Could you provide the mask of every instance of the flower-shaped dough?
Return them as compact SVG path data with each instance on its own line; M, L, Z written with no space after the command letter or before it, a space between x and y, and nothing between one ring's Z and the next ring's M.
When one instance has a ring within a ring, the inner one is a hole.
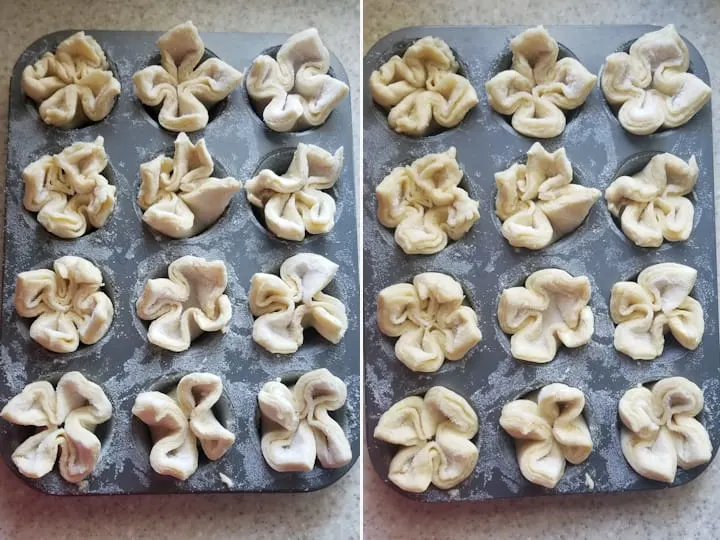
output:
M312 470L317 459L324 468L339 468L349 463L353 457L350 445L342 428L328 413L340 409L346 402L346 384L323 368L306 373L299 378L292 388L276 381L265 383L258 395L262 424L262 453L269 466L279 472Z
M191 373L181 378L172 396L158 391L142 392L137 396L131 412L150 428L153 444L150 454L151 467L159 474L172 476L180 480L185 480L196 471L198 464L198 453L197 442L199 441L205 455L211 460L217 460L224 456L235 441L235 435L224 427L216 417L212 409L221 397L223 390L222 380L216 375L209 373Z
M482 335L478 327L478 317L471 307L463 305L464 294L460 283L449 276L441 273L428 272L416 275L412 283L399 283L383 289L378 296L377 313L379 329L386 335L399 338L395 346L395 352L398 359L410 369L417 372L435 372L441 367L445 359L455 361L465 356L471 348L481 341Z
M254 205L264 209L264 217L268 228L280 238L298 241L305 239L306 233L317 234L329 232L334 227L336 206L332 196L320 190L330 189L337 182L343 162L343 148L338 149L334 155L315 145L300 143L295 151L292 162L286 172L280 175L269 169L263 169L253 178L247 182L245 187L248 199Z
M105 118L110 112L121 89L119 81L114 77L104 53L98 43L90 36L81 31L74 34L60 43L54 53L47 52L34 64L25 67L22 74L22 85L24 93L39 104L39 114L44 122L57 127L70 128L84 124L88 121L97 122Z
M418 493L426 491L431 483L438 489L451 489L472 475L479 456L478 447L470 440L478 433L478 421L476 413L464 398L442 386L429 388L424 397L412 396L398 402L382 415L374 431L374 438L405 447L397 451L390 464L388 479L403 490Z
M148 330L148 340L155 345L174 352L180 352L188 349L194 339L204 332L226 331L232 312L230 300L224 292L227 286L227 274L224 262L219 260L210 261L192 256L184 256L171 263L168 268L168 278L148 279L142 293L136 304L137 314L142 319L151 321Z
M579 464L586 460L592 451L593 445L588 427L582 414L585 404L585 396L581 390L559 383L553 383L542 388L534 399L519 399L508 403L503 407L500 419L501 426L515 440L517 460L522 474L528 481L549 488L554 488L563 476L567 461L573 464Z
M533 273L526 279L524 287L513 287L503 290L498 307L498 319L502 329L507 334L511 334L511 353L514 358L535 363L546 363L554 360L559 342L570 348L582 346L589 342L594 331L594 316L588 304L591 294L590 280L585 276L574 277L561 269L544 269Z
M312 327L323 337L336 345L345 334L348 324L345 306L340 300L323 292L324 288L333 280L338 269L338 265L319 255L307 253L293 256L284 261L280 269L280 277L271 274L257 273L252 276L249 294L249 303L252 314L256 317L253 327L253 340L272 353L289 354L296 352L303 342L303 330Z
M54 261L53 270L41 269L22 272L17 276L14 302L17 313L22 317L35 318L30 328L30 337L48 350L59 353L66 353L76 351L80 342L87 345L97 343L107 332L114 317L114 308L108 296L100 290L103 285L103 279L100 270L86 259L74 256L64 256Z
M631 176L620 176L606 189L605 196L609 209L614 216L620 218L623 231L636 245L643 247L658 247L663 243L663 239L670 241L683 241L688 239L692 229L694 214L694 206L686 196L693 191L698 178L698 168L694 155L687 163L670 153L663 153L653 157L641 171Z
M425 155L408 166L394 168L376 188L379 221L386 227L395 228L395 242L408 254L434 254L445 248L449 238L459 241L479 217L478 202L470 198L467 192L458 185L464 176L456 159L456 149L452 147L445 152Z
M541 25L523 32L509 41L513 55L511 68L497 74L485 84L489 105L499 114L512 116L511 124L516 131L529 137L548 138L560 135L564 130L566 123L564 110L572 110L581 106L591 92L597 77L592 74L576 59L569 57L558 60L559 47L557 43Z
M180 133L175 140L175 152L172 159L161 155L150 161L140 166L141 184L138 195L138 204L144 210L143 220L156 230L172 238L184 238L197 234L216 222L226 209L234 194L242 188L241 183L232 177L220 178L211 177L215 166L202 138L194 145L185 133Z
M618 118L623 128L633 134L642 135L651 134L661 127L670 128L681 126L690 120L711 98L711 89L699 77L687 72L690 61L686 45L672 24L658 30L645 34L631 45L628 53L622 52L614 53L607 57L602 73L601 86L607 100L611 105L619 107Z
M349 86L328 74L330 63L329 53L315 28L310 28L293 35L282 45L274 58L267 55L260 55L254 61L248 73L246 87L249 95L263 110L263 120L270 129L278 132L299 131L310 127L324 124L331 112L349 92Z
M694 268L674 263L662 263L647 267L638 275L637 282L616 282L611 289L610 312L615 325L614 345L617 350L636 360L653 360L662 354L665 340L664 333L669 330L681 346L693 350L700 344L704 331L704 315L702 306L698 301L689 296L696 282L697 272Z
M224 99L238 87L242 80L243 74L217 58L209 58L200 64L205 51L205 47L193 23L188 21L173 28L158 39L157 44L160 51L160 65L149 66L135 73L133 79L136 95L143 104L152 107L162 106L159 113L158 120L161 126L170 131L183 132L192 132L203 128L207 125L209 118L208 108Z
M704 398L702 390L694 383L683 377L671 377L659 381L653 385L651 390L644 386L637 386L627 391L619 401L618 411L623 424L621 435L621 444L623 453L628 462L637 473L647 478L663 482L673 483L678 466L685 470L710 462L712 455L712 445L707 432L701 423L694 418L703 410Z
M573 178L572 167L563 147L551 153L546 151L540 143L534 143L527 153L528 157L526 165L516 163L506 170L495 174L495 179L498 190L496 198L496 213L503 222L502 234L512 246L533 249L542 249L577 228L587 216L592 206L601 194L599 190L571 183Z
M79 483L94 471L101 453L101 442L94 433L96 427L110 419L112 412L112 405L101 388L88 380L77 371L64 374L57 383L57 389L48 381L39 381L27 385L21 393L11 399L0 412L0 416L13 424L41 428L38 432L27 439L12 453L12 460L22 475L35 479L43 477L53 469L60 453L59 468L61 476L68 482Z
M369 85L374 101L389 110L388 123L396 132L417 136L422 136L432 132L438 127L451 128L459 124L471 108L479 102L476 92L469 80L457 73L459 66L449 46L441 38L425 37L416 42L405 51L402 58L396 55L371 74Z

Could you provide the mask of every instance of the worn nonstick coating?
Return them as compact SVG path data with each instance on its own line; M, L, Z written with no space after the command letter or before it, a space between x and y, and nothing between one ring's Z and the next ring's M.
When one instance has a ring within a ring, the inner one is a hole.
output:
M140 164L162 153L172 156L175 134L162 129L135 97L131 76L138 70L158 61L157 32L88 31L106 52L123 90L107 119L80 129L64 130L45 125L39 118L36 105L22 94L21 70L72 33L66 30L45 36L26 49L14 67L10 91L2 341L0 352L0 400L3 404L30 382L47 378L55 383L62 373L77 369L102 387L113 405L113 418L97 430L104 449L96 470L79 488L64 481L56 471L37 481L23 479L35 488L51 494L84 494L313 491L341 479L353 464L334 470L316 469L306 473L277 473L267 466L261 454L256 393L266 381L326 366L348 385L347 404L335 414L350 439L354 460L359 454L359 292L350 98L344 99L322 127L303 132L282 134L269 131L251 107L244 84L211 111L211 121L204 130L188 134L194 143L203 136L216 165L216 175L231 175L244 182L265 165L283 173L298 142L313 143L333 152L343 145L345 158L341 176L333 191L338 207L336 224L331 232L296 243L277 239L259 223L243 191L236 194L224 216L207 231L186 240L172 240L155 232L141 221L141 211L136 202ZM251 276L258 271L277 274L284 259L301 252L319 253L340 265L337 277L325 290L343 300L348 310L349 328L342 342L334 346L311 331L296 355L272 355L251 340L253 319L246 299ZM153 472L149 463L149 429L130 414L137 393L160 387L167 389L183 373L206 370L223 377L225 395L215 410L237 437L236 443L222 459L211 463L201 453L199 469L185 483ZM51 267L53 259L70 254L87 258L100 267L116 313L108 334L98 343L65 355L50 353L29 338L30 321L19 317L12 306L16 273L34 268ZM23 206L22 169L46 152L54 153L76 141L91 141L102 134L110 163L106 174L117 187L117 207L105 227L75 240L61 240L48 233ZM167 276L167 264L185 254L226 261L233 314L228 332L201 335L185 353L171 353L147 343L146 324L137 317L134 305L147 278ZM256 56L283 43L288 36L277 34L202 33L207 50L245 73ZM0 452L14 471L9 455L32 430L0 422ZM331 56L332 74L347 83L347 76L337 57ZM228 476L235 485L229 488L220 481L219 472Z
M387 479L388 465L397 448L371 436L381 414L397 401L435 385L446 385L466 398L478 414L480 427L476 441L481 455L472 476L449 492L434 488L410 498L426 501L475 500L566 493L611 492L653 489L666 485L637 475L626 462L620 449L617 403L628 387L680 374L697 383L705 393L705 409L700 418L708 430L715 449L720 442L717 309L711 111L709 103L684 127L642 137L631 135L622 129L597 85L579 111L569 113L566 131L554 139L539 141L550 151L564 146L575 171L574 182L604 190L619 173L634 173L646 164L652 152L671 152L686 160L694 153L700 171L694 197L696 215L692 236L685 243L664 243L659 249L636 248L617 226L602 197L593 207L586 221L574 232L541 252L512 248L500 233L500 222L494 213L495 194L494 173L526 158L525 154L535 140L516 133L504 118L489 107L483 83L510 64L509 40L527 27L415 27L396 31L380 40L364 58L364 310L365 402L367 442L372 463L386 483L397 490ZM393 231L382 227L376 217L375 187L394 166L407 164L428 153L444 150L453 145L465 174L464 186L480 204L480 219L465 237L432 256L406 256L393 240ZM435 374L413 373L394 357L394 339L381 334L377 326L376 297L382 288L426 271L446 272L460 281L478 315L484 340L461 361L447 363ZM480 102L458 127L421 139L394 133L387 125L384 111L373 102L367 82L371 73L394 54L401 54L414 40L429 35L444 39L455 52L466 75L477 90ZM617 281L634 279L643 268L659 262L678 262L697 268L698 277L693 296L701 302L705 315L705 335L696 351L686 351L668 335L663 355L653 362L637 362L617 352L613 346L613 327L608 308L611 287ZM591 343L576 349L560 348L553 362L534 366L511 358L508 339L497 323L497 303L503 289L520 284L534 271L551 267L563 268L573 275L587 275L591 282L595 331ZM520 475L512 440L498 425L503 404L553 381L581 388L587 397L586 414L595 447L586 463L569 467L553 491L530 483ZM548 30L561 46L561 56L571 51L587 69L599 76L605 57L658 26L549 26ZM692 71L709 85L708 70L698 51L688 42ZM702 473L706 465L687 471L679 470L673 485L685 484Z

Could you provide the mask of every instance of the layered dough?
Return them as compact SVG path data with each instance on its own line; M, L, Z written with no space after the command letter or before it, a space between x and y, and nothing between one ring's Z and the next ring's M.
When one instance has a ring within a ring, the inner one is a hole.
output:
M554 359L559 344L572 348L588 344L594 331L594 316L588 304L591 296L590 280L585 276L574 277L560 269L544 269L535 272L527 278L523 287L513 287L503 290L498 307L498 320L503 331L507 334L511 334L511 353L514 358L535 363L547 363Z
M94 122L102 121L110 112L121 90L120 82L114 77L104 52L95 39L81 31L74 34L61 42L53 53L47 52L32 65L26 66L22 73L22 86L24 93L38 104L40 117L45 123L62 128L71 128L83 125L89 121Z
M456 149L452 147L445 152L430 154L416 160L411 165L394 168L376 188L379 221L386 227L395 228L395 242L408 254L434 254L445 248L449 239L456 240L462 238L479 218L478 202L470 198L467 192L458 186L464 176L456 159Z
M168 268L168 278L149 279L146 283L141 296L136 303L137 314L141 319L151 321L148 330L148 340L155 345L174 352L180 352L188 349L192 341L204 332L226 331L232 315L231 303L225 292L227 285L227 274L225 263L220 260L209 261L202 258L191 256L184 256L171 263Z
M158 122L166 130L178 132L191 132L204 128L209 120L208 108L228 97L241 83L243 74L217 58L209 58L201 63L206 49L193 22L188 21L173 28L159 38L157 43L160 53L160 65L151 65L135 73L133 79L136 95L143 104L152 107L160 107Z
M619 122L628 132L638 135L650 134L661 128L676 128L688 122L711 98L711 89L698 77L688 72L690 60L686 45L672 24L658 30L644 34L630 46L629 53L619 52L609 55L603 68L601 86L608 103L619 108L618 115Z
M600 190L570 183L573 179L573 169L563 147L551 153L539 143L534 143L527 153L527 164L516 163L506 170L495 174L495 181L498 189L496 197L496 213L502 221L502 234L512 246L533 249L541 249L551 244L561 237L575 230L586 218L592 206L600 196Z
M96 343L107 333L114 316L114 309L111 300L101 289L103 285L103 278L99 269L88 260L74 256L64 256L54 261L52 269L40 269L22 272L17 276L14 302L17 313L22 317L35 318L30 327L30 337L48 350L58 353L66 353L76 351L80 342L87 345Z
M643 247L659 247L664 241L683 241L688 239L692 230L694 214L694 205L687 197L693 190L697 182L699 170L694 156L686 163L681 158L669 153L654 155L642 170L632 176L622 176L614 180L606 190L605 196L610 212L621 221L622 231L637 245Z
M294 385L289 387L279 381L272 381L265 384L257 395L261 414L262 439L261 443L262 453L267 464L276 471L283 472L313 470L317 458L323 468L341 468L352 460L352 453L349 442L342 428L328 413L344 406L346 399L346 384L326 369L322 368L303 374Z
M621 444L623 453L628 462L637 473L647 478L662 482L673 483L678 466L685 470L710 462L712 455L712 445L705 427L695 417L703 410L704 398L702 390L694 383L683 377L670 377L656 382L650 390L644 386L637 386L627 391L619 401L618 410L623 426L621 432Z
M255 206L263 209L266 226L280 238L297 241L303 240L307 234L320 234L329 232L334 227L336 207L334 199L323 191L332 188L338 180L343 162L343 148L341 147L333 154L315 145L300 143L294 153L292 161L286 172L280 175L269 169L263 169L257 175L247 182L245 187L248 199Z
M58 154L43 156L26 167L23 172L23 180L25 186L23 204L26 210L37 213L37 220L47 231L61 238L70 239L79 237L85 234L89 226L96 228L102 228L114 210L116 189L102 173L108 165L108 158L104 148L104 138L99 136L92 142L77 142L65 148Z
M424 397L412 396L399 401L381 416L374 432L374 438L402 447L394 456L390 464L388 479L405 491L419 493L426 491L431 483L438 489L450 489L458 485L472 474L479 456L478 447L470 440L478 433L478 419L476 413L464 398L442 386L429 388Z
M113 407L100 386L87 380L81 373L75 371L64 374L55 387L49 381L39 381L27 385L21 393L11 399L0 412L0 416L15 425L38 427L37 432L19 445L12 455L12 459L21 474L29 478L38 479L52 471L59 456L59 473L67 482L80 483L94 471L101 455L101 442L94 433L96 427L111 419Z
M182 377L175 388L168 394L156 391L142 392L137 396L131 412L150 428L153 444L150 454L150 465L157 473L174 477L180 480L187 480L198 468L198 441L207 458L214 461L222 458L235 442L235 435L223 426L212 410L224 392L221 378L211 373L191 373Z
M289 354L296 352L303 342L303 333L305 328L314 328L321 336L334 344L338 344L346 332L348 324L345 305L338 299L322 291L333 280L339 267L333 262L319 255L308 253L294 255L284 261L280 269L280 277L265 273L257 273L252 276L249 297L250 310L255 318L252 334L254 341L272 353Z
M471 348L481 341L482 335L478 327L478 318L473 309L463 304L464 294L460 283L449 276L441 273L428 272L416 275L411 283L399 283L383 289L378 296L377 310L378 326L385 335L399 338L395 346L395 352L398 359L410 369L417 372L436 372L446 360L455 361L465 356Z
M184 238L198 234L216 222L226 209L234 194L242 188L241 183L232 177L220 178L212 177L214 165L203 138L193 144L185 133L180 133L175 140L175 150L172 158L161 155L149 162L143 163L140 168L141 183L137 200L139 205L143 210L143 220L154 229L173 238Z
M581 390L559 383L553 383L542 388L533 399L519 399L508 403L503 407L500 419L501 426L515 441L517 461L523 476L530 482L549 488L554 488L563 476L567 462L578 465L587 459L594 447L587 424L583 416L585 397Z
M616 325L614 337L614 345L617 350L636 360L653 360L663 353L665 339L664 335L668 330L682 347L693 350L697 348L702 339L704 331L704 313L701 304L690 295L697 279L697 271L693 268L677 263L662 263L647 267L637 276L637 282L625 281L615 283L612 288L610 303L610 314Z
M374 101L389 110L388 123L396 132L416 136L423 136L435 131L437 127L450 128L457 126L465 116L479 101L475 90L468 79L458 74L459 66L450 47L441 39L427 36L417 41L406 50L402 57L396 55L371 74L369 85Z
M248 93L254 102L263 110L262 114L264 122L271 130L279 132L297 131L324 124L331 112L349 92L349 86L328 74L330 66L330 55L315 28L310 28L293 35L282 45L274 58L268 55L260 55L254 61L247 75L246 86Z
M501 72L485 83L489 105L499 114L512 116L511 124L515 130L524 135L537 138L550 138L560 135L564 130L566 123L565 110L572 110L581 106L590 94L597 78L592 74L576 59L569 57L558 59L559 48L557 43L541 25L523 32L510 41L510 48L513 55L510 69Z

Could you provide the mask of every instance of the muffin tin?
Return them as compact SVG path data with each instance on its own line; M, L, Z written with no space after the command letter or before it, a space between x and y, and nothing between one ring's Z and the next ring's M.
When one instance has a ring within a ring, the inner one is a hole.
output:
M617 403L627 388L678 374L696 382L705 392L705 409L699 418L708 430L715 451L720 443L720 392L714 208L714 190L711 109L708 103L687 125L640 138L624 131L597 84L581 109L567 113L567 129L558 137L539 141L550 151L564 146L573 166L575 183L604 190L617 175L640 171L654 153L671 152L686 160L694 153L701 173L693 196L696 217L689 241L648 249L636 247L623 233L601 197L578 229L540 252L511 247L503 237L494 210L496 190L493 174L526 159L526 152L536 140L516 133L506 118L494 112L487 103L484 83L511 63L510 40L528 27L413 27L391 33L373 46L364 60L364 310L365 404L367 443L371 462L385 483L412 499L430 502L463 501L571 493L614 492L663 488L665 484L646 479L631 470L621 451ZM476 441L481 456L471 477L446 492L432 487L422 494L404 493L387 480L389 463L397 448L371 436L381 414L403 397L422 394L434 385L443 385L466 397L479 416L480 428ZM480 219L464 237L434 256L406 256L393 240L393 232L377 222L375 187L396 166L405 165L426 154L445 150L454 145L465 176L461 184L480 205ZM382 335L377 326L376 300L381 288L410 279L425 270L448 273L462 283L469 303L477 311L483 339L462 361L446 362L436 374L413 373L395 358L395 339ZM372 100L368 84L369 75L395 54L400 54L416 40L427 35L444 39L458 58L462 72L475 86L481 101L457 127L418 139L394 133L387 124L386 112ZM635 279L642 269L658 262L678 262L697 268L698 276L693 296L701 302L705 316L705 335L696 351L685 350L668 334L664 354L653 362L638 362L614 350L609 304L611 286L618 281ZM534 366L511 357L509 337L502 332L497 321L497 305L502 289L522 284L533 271L554 266L591 279L595 332L590 343L576 349L560 348L552 363ZM498 423L502 405L552 382L562 382L579 388L587 395L585 412L595 447L588 460L577 466L570 465L554 490L532 484L521 476L511 438ZM644 25L624 26L547 26L560 45L560 56L575 55L584 66L599 77L606 55L627 48L635 39L659 27ZM709 84L708 68L699 53L688 40L692 72ZM707 465L686 471L679 469L673 486L686 483L701 474Z
M163 236L143 223L137 197L140 164L164 153L171 156L176 135L158 126L154 110L144 107L134 95L132 74L159 59L155 42L160 32L89 31L105 52L123 90L110 114L103 121L73 130L62 130L43 124L33 101L24 96L21 86L21 70L74 32L64 31L46 35L27 48L14 66L10 90L1 350L0 403L4 404L33 380L57 381L63 373L76 369L101 386L113 405L113 419L97 429L104 448L95 472L78 486L63 481L56 470L39 480L22 479L35 488L50 494L83 494L313 491L341 479L353 464L334 470L316 469L306 473L277 473L267 466L261 454L257 394L264 383L277 377L290 382L306 371L325 366L348 385L347 405L333 414L348 435L355 460L359 453L359 289L354 187L351 101L345 98L322 126L302 132L281 134L268 130L253 108L243 85L211 110L207 128L188 134L193 142L205 137L217 173L246 181L263 167L284 173L299 142L315 144L333 152L342 145L346 156L339 181L331 192L337 203L336 225L330 233L295 242L279 240L266 229L243 192L236 194L224 215L213 226L194 237L177 241ZM334 346L312 331L305 331L305 343L295 355L273 355L252 341L253 318L246 300L252 274L259 272L277 273L284 259L301 252L316 252L339 264L338 276L325 290L342 300L347 307L349 327L343 341ZM12 304L17 273L34 268L50 268L54 259L70 254L86 257L101 269L116 315L107 335L98 343L64 355L48 352L29 338L30 320L19 318ZM236 442L223 458L213 463L201 456L197 472L184 482L154 473L149 464L150 430L130 413L136 396L147 389L168 389L185 373L206 370L222 377L225 392L215 409L217 415L237 437ZM23 206L22 169L45 153L55 153L74 142L92 140L102 134L110 162L105 174L117 188L117 205L106 226L75 240L62 240L48 233ZM226 261L233 316L227 332L203 334L183 353L171 353L147 343L147 323L136 316L135 303L147 278L167 276L167 264L185 254ZM217 56L245 73L257 55L274 50L288 38L279 34L202 33L208 56ZM34 430L0 421L0 452L14 472L10 454ZM331 54L332 74L347 83L347 75L337 58ZM220 472L233 481L231 486L222 482Z

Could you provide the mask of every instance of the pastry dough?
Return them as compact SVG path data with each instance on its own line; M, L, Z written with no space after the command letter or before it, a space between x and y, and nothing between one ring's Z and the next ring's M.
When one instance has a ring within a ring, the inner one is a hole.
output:
M449 46L441 38L425 37L416 42L405 51L402 58L396 55L378 69L372 72L369 83L374 101L389 110L388 123L396 132L417 136L427 135L438 127L449 128L457 126L465 116L479 101L475 90L469 80L457 73L459 66Z
M618 118L623 128L633 134L642 135L651 134L661 127L670 128L678 127L689 121L711 98L711 89L698 77L687 72L690 61L686 45L672 24L658 30L645 34L632 44L628 53L620 52L609 55L603 68L601 86L607 100L611 105L619 107Z
M138 204L144 210L143 220L159 232L174 238L184 238L197 234L216 222L226 209L234 194L242 188L241 183L232 177L220 178L211 177L215 166L202 138L194 145L185 133L180 133L175 140L175 152L173 159L161 155L150 161L140 166L141 184L138 196Z
M395 346L395 352L398 359L410 369L417 372L436 372L446 359L453 361L461 359L482 339L477 316L473 309L463 304L464 295L461 284L446 274L429 272L416 275L412 283L399 283L383 289L378 296L377 314L379 329L386 335L399 338Z
M674 263L662 263L647 267L638 275L637 282L624 281L615 283L612 287L610 305L611 316L616 325L614 337L614 345L617 350L636 360L653 360L662 354L665 340L664 333L669 330L681 346L693 350L700 344L704 331L704 316L703 309L699 302L690 296L697 277L697 271L691 267Z
M168 278L148 279L142 293L136 304L138 316L142 319L151 321L148 331L148 340L155 345L174 352L180 352L188 349L194 339L204 332L226 331L232 314L231 302L225 292L227 285L227 276L225 264L220 260L209 261L193 256L184 256L171 263L168 268Z
M349 86L328 74L330 63L329 53L315 28L310 28L293 35L281 46L275 58L267 55L260 55L254 61L248 73L246 87L249 95L263 110L263 120L270 129L278 132L299 131L310 127L324 124L331 112L349 92Z
M317 457L323 468L341 468L352 460L352 452L346 436L339 424L329 416L328 412L340 409L346 402L346 384L323 368L306 373L299 378L294 386L290 387L276 381L267 382L258 394L262 425L262 453L269 466L278 472L309 471L313 469Z
M563 147L551 153L539 143L535 143L528 151L527 165L516 163L506 170L495 174L495 180L498 190L496 197L496 213L503 223L502 234L512 246L533 249L541 249L551 244L561 237L575 230L586 218L592 206L601 194L599 190L571 183L573 178L572 167Z
M408 254L434 254L445 248L449 238L459 241L479 217L478 202L470 198L467 192L458 186L464 175L456 159L456 149L452 147L445 152L425 155L408 166L394 168L376 188L379 221L386 227L395 228L395 242Z
M252 276L249 294L249 301L251 312L256 318L253 325L253 340L272 353L289 354L296 352L303 342L303 332L305 328L312 327L323 337L336 345L345 334L348 325L345 306L340 300L323 292L324 288L333 280L338 269L338 265L320 255L306 253L293 256L284 261L280 269L280 277L271 274L257 273Z
M120 84L111 71L104 52L95 39L81 31L74 34L60 43L54 53L47 52L32 65L26 66L22 73L22 85L24 93L38 104L40 116L45 123L62 128L72 128L90 122L99 122L109 114L121 90Z
M39 479L52 471L60 453L59 464L60 475L68 482L79 483L94 471L101 453L101 442L94 433L97 426L109 420L112 414L112 405L101 388L88 380L78 371L65 373L54 388L50 382L40 381L27 385L21 393L11 399L0 412L0 416L12 424L41 428L22 443L13 451L12 458L20 473L29 478Z
M591 92L597 77L592 74L576 59L569 57L558 60L559 47L557 43L541 25L527 30L512 39L510 45L513 55L511 68L497 74L485 84L489 105L499 114L512 116L512 125L515 130L524 135L537 138L550 138L560 135L564 130L566 123L564 110L572 110L581 106Z
M286 172L280 176L270 169L264 169L246 183L246 191L249 201L254 205L264 209L264 217L268 228L281 239L300 241L305 238L306 233L317 234L329 232L334 227L336 206L334 199L322 190L330 189L337 182L343 163L343 148L338 149L334 155L315 145L300 143L295 151L292 162Z
M157 44L160 51L160 65L151 65L135 73L133 79L136 95L143 104L152 107L162 106L159 113L158 121L162 127L170 131L181 132L191 132L204 128L209 120L208 108L228 97L241 83L243 74L217 58L209 58L200 63L205 52L205 46L192 22L188 21L173 28L158 39Z
M585 406L585 396L581 390L559 383L553 383L542 388L534 399L519 399L508 403L503 407L500 419L501 426L515 441L517 459L522 475L530 482L549 488L554 488L563 476L567 461L573 464L580 464L587 459L594 447L587 424L582 414Z
M150 428L153 444L150 454L151 467L159 474L172 476L180 480L185 480L196 471L198 464L198 440L207 458L214 461L222 458L235 442L235 435L224 427L216 417L212 409L221 397L223 390L222 380L216 375L209 373L192 373L182 377L173 392L169 394L156 391L143 392L138 395L132 409L132 414L136 416Z
M99 135L94 142L79 142L67 147L59 154L43 156L26 167L23 172L23 179L25 186L23 204L28 211L37 213L37 219L48 232L65 239L77 238L85 234L89 224L95 228L103 227L115 207L115 200L116 187L110 184L102 172L108 166L108 159L104 147L104 139Z
M618 411L623 425L621 433L622 451L631 467L640 475L657 481L673 483L678 466L685 470L710 462L712 455L712 445L707 432L701 423L694 418L702 411L704 404L703 392L696 384L683 377L671 377L659 381L653 385L651 390L643 386L637 386L627 391L619 401Z
M620 218L623 231L636 245L643 247L659 247L664 239L670 241L683 241L688 239L692 229L694 214L694 206L686 196L693 191L698 178L698 168L694 155L687 163L670 153L665 153L654 156L641 171L631 176L620 176L606 189L605 196L609 209L614 216Z
M101 271L88 260L74 256L64 256L54 261L53 270L41 269L22 272L17 276L14 302L17 313L22 317L35 318L30 328L30 337L48 350L59 353L66 353L76 351L80 342L87 345L97 343L107 332L114 317L114 309L109 297L99 289L104 285Z
M526 279L524 287L513 287L503 290L498 307L498 319L502 329L507 334L511 334L511 352L514 358L535 363L546 363L554 360L559 342L572 349L589 343L594 331L594 316L588 304L591 294L590 280L585 276L574 277L561 269L544 269L533 273Z
M374 431L374 438L405 447L397 451L390 464L388 479L403 490L418 493L426 491L431 483L438 489L449 489L458 485L472 474L479 456L478 447L470 440L478 433L478 421L476 413L464 398L443 386L436 386L429 389L424 397L412 396L398 402L382 415Z

